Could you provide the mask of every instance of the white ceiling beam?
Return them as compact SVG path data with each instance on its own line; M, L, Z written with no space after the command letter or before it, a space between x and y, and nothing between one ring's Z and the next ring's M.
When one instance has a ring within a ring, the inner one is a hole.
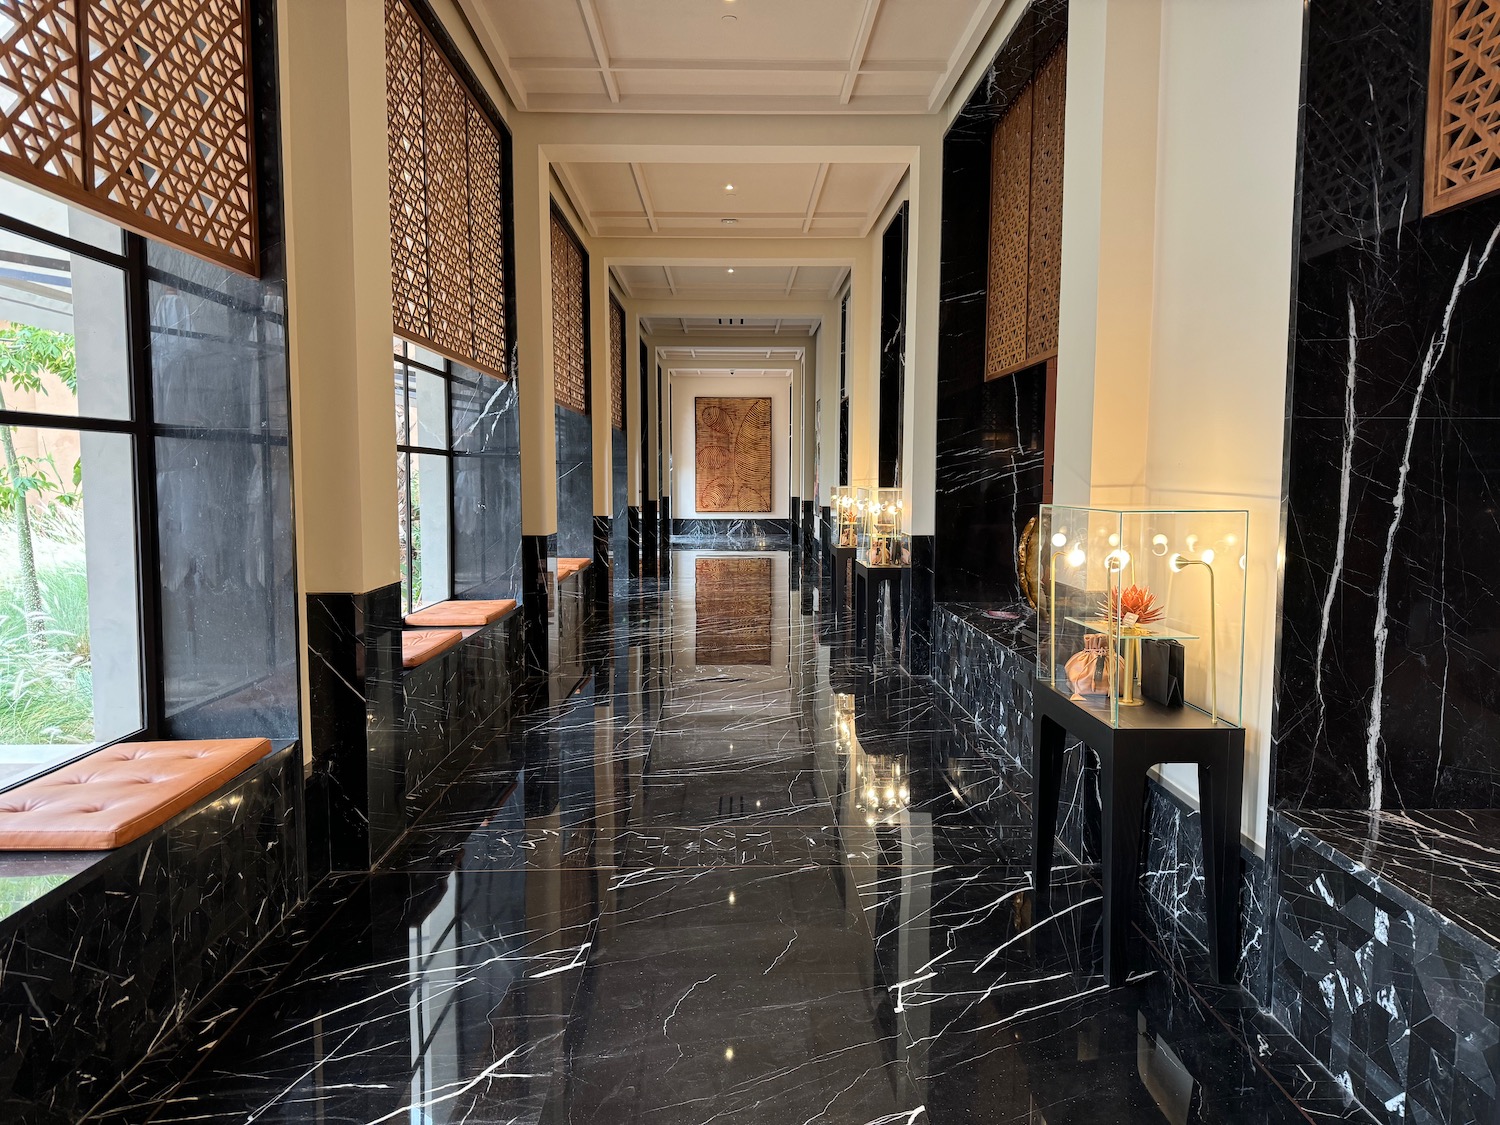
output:
M646 182L643 166L638 162L631 162L629 166L639 198L651 231L655 234L659 232L658 221ZM600 212L600 217L616 217L614 212Z
M790 297L794 288L800 267L796 266L791 266L789 273L788 280L785 287L784 295Z
M695 94L689 99L670 94L632 95L627 103L613 103L604 95L569 93L540 93L529 96L529 111L568 114L606 113L613 112L672 115L678 117L698 115L758 115L765 114L891 116L926 115L929 98L921 94L864 95L856 106L832 95L782 94Z
M579 190L571 175L568 164L552 164L551 170L567 202L571 205L571 209L581 221L591 240L600 237L600 231L595 222L595 214L587 205L585 198Z
M861 21L839 98L840 105L847 106L851 99L878 16L882 0L866 0Z
M601 27L598 13L594 0L577 0L578 7L585 24L592 49L595 55L602 80L607 94L611 103L619 104L620 99L619 87L611 66L608 47Z
M669 290L673 296L677 296L677 288L670 266L664 265L662 267L667 283Z
M830 168L829 162L823 162L819 166L806 208L803 216L802 229L803 234L809 233L820 203Z
M762 59L644 58L629 59L611 56L610 67L615 73L624 72L804 73L811 74L845 73L849 67L849 59L803 59L769 58ZM512 56L509 64L518 71L545 72L574 72L599 69L598 59L586 57ZM945 75L948 64L947 59L892 59L888 60L864 60L861 64L861 74L890 73Z
M516 107L524 111L529 108L529 98L518 69L504 47L503 39L495 25L492 6L480 0L459 0L460 9L467 18L483 50L490 61L502 86Z
M1008 4L1015 2L1017 9L1025 9L1024 0L983 0L976 7L972 16L949 59L944 73L936 84L928 102L928 112L932 112L945 102L970 64L976 51L981 48L988 33Z
M635 295L633 288L624 274L613 267L609 267L610 275L619 286L627 299L633 298Z

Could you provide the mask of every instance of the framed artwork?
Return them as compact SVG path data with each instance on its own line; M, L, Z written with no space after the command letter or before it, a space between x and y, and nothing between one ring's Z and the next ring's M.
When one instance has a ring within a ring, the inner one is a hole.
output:
M696 510L700 513L758 514L772 512L772 399L768 397L699 397L695 399L695 452Z

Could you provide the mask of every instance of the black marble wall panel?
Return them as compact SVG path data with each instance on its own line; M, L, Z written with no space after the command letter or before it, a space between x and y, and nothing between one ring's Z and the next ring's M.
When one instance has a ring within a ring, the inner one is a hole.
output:
M450 406L453 459L453 587L456 597L519 599L523 582L521 563L521 485L518 395L515 380L502 381L454 363L452 371Z
M762 549L791 546L791 521L782 519L737 518L733 519L681 519L671 521L673 544L680 548L690 548L697 545L731 543L755 549Z
M647 497L642 504L642 570L649 575L654 575L656 570L655 562L659 552L660 526L659 504L656 499Z
M627 556L628 562L627 573L629 578L635 579L641 577L641 560L643 544L643 521L641 507L632 504L628 509L627 530Z
M799 497L794 495L790 499L789 513L790 513L789 528L790 540L793 547L801 545L801 501Z
M593 495L592 418L557 405L556 410L557 533L556 553L560 557L593 557Z
M999 827L1017 823L1011 804L1024 804L1029 824L1033 735L1031 713L1036 660L1035 645L1027 634L1035 619L1025 604L1009 607L1010 619L994 621L975 605L940 605L933 614L932 678L998 747L981 761L959 758L950 763L950 782L985 820ZM1141 880L1134 913L1137 923L1183 966L1201 961L1207 938L1203 858L1199 815L1153 779L1149 783L1144 821L1149 830L1143 851ZM1091 867L1098 864L1100 819L1097 759L1077 741L1069 739L1058 819L1058 838L1077 861ZM1263 859L1241 846L1240 951L1237 980L1262 1003L1268 1000L1270 960L1265 928L1270 879Z
M1275 740L1275 801L1286 808L1483 808L1500 806L1500 683L1494 676L1500 620L1493 561L1500 553L1493 494L1500 479L1500 402L1495 375L1500 345L1500 199L1479 200L1427 218L1422 215L1422 152L1431 6L1416 0L1309 4L1299 245L1289 420L1285 584Z
M674 525L671 514L671 498L663 495L659 501L659 528L657 566L658 577L666 578L670 576L671 566L672 537Z
M1019 532L1042 503L1046 391L1045 370L1036 368L990 382L984 380L990 199L991 140L994 126L1045 57L1066 34L1066 5L1049 2L1033 4L1020 20L945 137L943 152L943 208L939 309L935 588L936 600L1005 603L1019 596L1014 562Z
M903 203L882 234L880 353L878 383L879 405L878 430L878 483L880 487L897 487L901 480L901 467L906 338L908 219L908 204Z
M1311 830L1278 813L1272 826L1278 854L1275 877L1276 956L1272 984L1272 1013L1382 1123L1417 1121L1433 1125L1480 1125L1500 1118L1497 1084L1500 1074L1500 950L1494 937L1484 940L1401 887L1412 871L1393 880L1374 874L1364 860L1364 850L1379 851L1381 832L1374 831L1347 851L1325 843L1322 823ZM1477 907L1474 875L1461 867L1455 871L1465 899ZM1404 853L1419 866L1426 867L1422 837ZM1493 839L1485 841L1485 865L1493 865ZM1493 918L1493 897L1481 907Z
M525 665L529 676L546 676L549 663L548 641L549 619L549 536L522 535L522 552L524 599L522 603L524 639L526 654Z
M612 575L617 581L628 573L627 560L630 549L629 527L627 517L629 508L628 495L628 452L625 430L612 430L612 463L613 517L610 540L610 552L613 558Z
M594 565L590 573L590 583L595 605L608 605L613 582L613 572L611 558L612 543L614 538L614 525L619 522L608 516L594 516L594 541L591 556L594 560Z
M296 744L284 744L227 785L214 799L179 815L162 828L116 851L24 908L0 920L0 1030L8 1047L0 1073L0 1118L27 1125L77 1122L166 1033L287 917L306 892L301 850L300 754ZM68 857L39 853L7 858L0 882L46 877L49 865Z
M819 522L819 540L820 568L824 578L831 578L833 566L832 554L833 536L833 527L831 509L827 506L822 506Z
M310 869L315 880L333 870L365 870L371 858L371 816L395 819L395 811L381 808L370 786L371 769L393 769L399 708L402 621L399 583L394 583L363 594L311 594L307 596L309 697L312 726L310 737L314 755L308 786L308 840Z
M905 610L907 636L905 645L906 669L911 675L922 676L930 674L932 617L934 606L934 580L935 536L913 535L910 539L910 565L903 575L903 592L902 603Z

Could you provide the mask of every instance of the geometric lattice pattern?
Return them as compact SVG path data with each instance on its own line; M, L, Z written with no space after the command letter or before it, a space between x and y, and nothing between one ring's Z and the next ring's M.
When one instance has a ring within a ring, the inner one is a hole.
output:
M586 336L586 284L583 252L566 222L554 211L551 218L551 270L553 303L554 381L555 401L559 405L584 414L588 413L588 366Z
M427 273L425 156L423 146L421 80L423 35L416 17L402 0L385 0L389 194L392 256L394 332L407 339L430 341L428 301L429 284Z
M625 429L625 375L624 352L625 319L623 309L611 295L610 302L610 368L611 390L611 415L613 428L621 430Z
M1064 43L1045 61L1037 73L1033 86L1031 174L1029 215L1030 247L1027 294L1027 356L1040 357L1056 351L1058 344L1059 291L1061 273L1062 199L1066 68L1066 48Z
M987 296L986 379L992 379L1021 367L1027 355L1027 288L1030 250L1029 225L1031 152L1032 86L1028 85L995 127L992 144L991 202Z
M497 127L406 0L385 0L387 106L393 314L396 333L500 378L508 378L502 137Z
M1425 211L1429 214L1488 194L1500 188L1500 4L1495 0L1434 0L1428 109Z
M0 170L70 199L147 234L243 272L258 272L258 252L248 66L248 13L245 0L87 0L0 0Z
M1056 353L1058 339L1066 69L1065 45L1059 45L1036 71L995 126L992 147L985 379L994 379L1043 362Z
M695 400L695 501L697 513L750 514L769 513L772 509L772 400L768 397L700 397Z
M502 184L502 150L499 135L484 113L471 103L468 115L469 202L470 242L472 251L473 359L478 366L503 376L508 374L504 252L505 242Z

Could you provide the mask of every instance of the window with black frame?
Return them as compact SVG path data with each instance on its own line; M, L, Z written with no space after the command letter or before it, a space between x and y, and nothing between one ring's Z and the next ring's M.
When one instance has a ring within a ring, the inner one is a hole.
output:
M403 614L451 597L451 504L452 458L449 437L449 402L451 369L448 359L433 351L397 338L393 340L398 479L398 510Z
M143 621L153 620L142 584L142 481L150 481L150 385L144 366L144 241L121 228L11 180L0 180L0 789L19 783L103 744L138 733L148 726L143 673L148 653Z

